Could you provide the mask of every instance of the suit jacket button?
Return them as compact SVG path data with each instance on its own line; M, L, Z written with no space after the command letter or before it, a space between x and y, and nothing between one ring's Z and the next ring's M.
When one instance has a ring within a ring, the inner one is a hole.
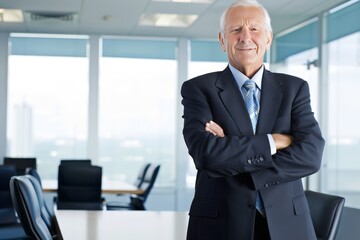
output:
M252 164L252 160L250 159L247 160L248 164Z
M263 157L260 157L259 159L261 162L264 161Z
M266 188L270 187L269 186L269 184L267 183L263 186Z

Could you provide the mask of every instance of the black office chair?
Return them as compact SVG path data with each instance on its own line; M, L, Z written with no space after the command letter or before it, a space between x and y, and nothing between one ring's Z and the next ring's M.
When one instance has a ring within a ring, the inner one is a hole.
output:
M143 194L134 194L130 195L130 202L126 203L117 202L113 201L114 202L108 202L106 206L108 211L109 210L122 210L126 209L131 210L146 210L145 205L145 203L153 187L158 175L160 167L160 165L150 165L147 170L145 175L144 180L139 189L143 190Z
M345 201L343 197L307 190L306 189L305 193L309 206L311 216L315 230L317 238L323 240L335 240L337 232L341 217L342 211Z
M15 166L9 165L0 165L0 239L22 239L26 238L26 235L21 224L16 216L11 196L10 187L9 185L11 177L16 175L16 171Z
M43 196L43 193L41 185L38 179L31 175L25 175L30 181L33 186L37 196L38 203L40 208L41 216L48 228L51 234L54 235L56 234L55 223L55 222L54 218L46 204L45 200Z
M42 240L46 240L57 239L57 236L51 234L49 229L43 219L41 215L41 210L39 206L39 203L36 192L31 182L28 177L24 176L13 176L10 181L10 188L12 200L16 211L19 217L21 223L27 236L33 239Z
M13 223L17 222L17 218L15 212L12 201L11 196L9 184L11 177L16 175L16 171L14 166L7 165L0 165L0 224L4 224Z
M139 189L140 189L143 182L144 182L145 176L151 164L152 163L144 163L140 169L138 173L137 177L134 183L134 187L135 186ZM119 193L121 194L117 194L117 196L125 197L131 194L127 194Z
M43 192L42 189L42 183L41 178L39 174L35 169L31 168L27 168L25 172L25 175L30 175L34 177L38 182L40 188L38 188L41 193ZM50 217L54 217L53 216L52 210L51 212L50 209L46 203L45 199L43 202L43 204L47 212ZM37 187L36 185L35 187Z
M144 181L146 173L147 173L147 171L151 165L151 163L144 163L142 167L140 169L138 173L138 175L134 183L134 186L138 187L136 188L141 188L142 185Z
M42 185L41 178L39 174L36 169L32 168L26 168L25 173L25 175L30 175L36 178L38 181L41 187Z
M57 209L89 210L102 210L105 199L101 195L102 173L102 168L98 166L80 165L59 165L58 176L58 195L55 201L56 206L57 204Z
M64 159L60 160L60 165L69 164L76 165L80 164L78 165L91 165L91 160L89 159Z
M16 175L24 175L25 173L26 168L31 168L36 169L36 158L32 157L4 157L4 165L11 165L15 166L16 170Z

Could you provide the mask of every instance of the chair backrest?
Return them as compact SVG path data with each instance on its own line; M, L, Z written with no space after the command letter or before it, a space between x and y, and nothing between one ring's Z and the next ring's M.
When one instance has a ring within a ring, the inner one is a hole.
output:
M37 181L40 186L39 185L39 189L37 186L33 186L39 191L36 192L41 192L42 195L42 183L41 178L39 174L35 169L31 168L27 168L25 172L25 175L30 175L34 177ZM43 204L44 208L45 207L47 214L51 217L53 215L46 203L44 199Z
M12 201L9 184L11 177L16 175L16 173L15 166L7 165L0 165L0 225L3 224L8 224L17 222L17 218L15 214L15 212Z
M91 165L91 160L89 159L64 159L60 160L60 165L68 164L77 165L77 164L82 165Z
M41 187L42 185L41 178L39 174L36 169L32 168L26 168L25 173L25 175L30 175L36 178L40 185Z
M130 195L130 204L132 209L135 210L146 210L145 208L145 204L146 200L150 193L154 185L156 178L157 178L160 167L160 165L153 165L151 164L146 172L142 185L141 184L140 189L144 190L142 194L134 194Z
M341 217L342 210L345 202L345 199L342 197L323 193L306 190L305 193L309 206L311 216L317 237L319 239L330 240L334 240L336 236Z
M4 157L4 165L11 165L15 166L16 170L16 175L24 175L25 173L26 168L31 168L36 169L36 158L32 157L23 158L21 157Z
M27 168L25 172L25 175L30 175L34 177L34 179L36 179L38 184L35 186L34 186L37 192L42 194L43 190L42 187L42 183L41 178L39 174L35 169L31 168ZM48 215L51 219L53 215L46 203L45 199L43 198L45 200L41 201L43 202L42 206L44 207ZM38 196L39 198L39 193ZM30 180L32 180L31 178ZM36 186L38 185L40 186Z
M49 210L46 205L45 200L43 196L42 188L40 184L38 179L31 175L25 175L30 181L32 185L33 186L37 196L38 202L40 208L41 216L47 226L50 231L51 234L56 234L55 223Z
M137 188L141 188L141 186L144 181L145 176L149 167L150 167L151 163L145 163L140 169L136 180L134 184Z
M103 200L101 196L102 174L102 168L98 166L86 165L59 165L58 178L58 194L57 205L58 209L77 209L100 210L102 209L102 204Z
M143 201L144 202L145 202L154 185L155 181L157 178L159 172L160 166L161 165L150 165L145 175L144 180L140 188L141 189L145 191L143 192L145 193L138 195L142 197Z
M38 200L37 195L33 186L29 179L25 176L13 176L10 181L10 188L13 204L21 222L25 232L30 238L40 240L49 240L53 238L47 226L42 218Z

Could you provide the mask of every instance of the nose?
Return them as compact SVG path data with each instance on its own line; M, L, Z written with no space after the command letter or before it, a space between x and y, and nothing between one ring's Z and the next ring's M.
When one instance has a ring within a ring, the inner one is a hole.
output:
M239 41L242 42L246 43L250 41L251 40L251 36L250 31L249 29L244 29L246 28L242 29L242 30L239 35Z

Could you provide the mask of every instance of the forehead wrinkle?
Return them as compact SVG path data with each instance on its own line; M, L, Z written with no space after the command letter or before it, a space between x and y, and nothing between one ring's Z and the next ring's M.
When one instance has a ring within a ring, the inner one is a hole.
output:
M228 26L245 26L258 25L262 27L260 28L266 28L265 19L260 9L256 7L248 6L240 6L230 9L225 18L225 28ZM237 11L236 12L237 8L253 8L252 10L248 11L240 11L242 12ZM254 15L253 13L255 10L258 14ZM229 24L230 19L231 23ZM251 15L249 14L252 13Z

